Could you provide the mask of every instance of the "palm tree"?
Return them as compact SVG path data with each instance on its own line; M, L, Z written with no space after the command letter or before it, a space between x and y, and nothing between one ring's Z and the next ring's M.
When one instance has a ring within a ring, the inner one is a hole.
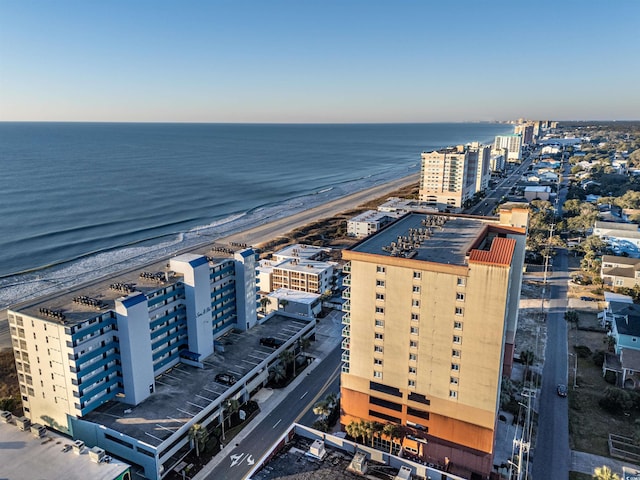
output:
M613 473L609 467L605 465L605 466L595 468L593 478L595 480L620 480L620 478L617 474Z
M391 423L386 423L383 428L383 433L388 436L389 436L390 440L390 448L389 453L393 453L393 449L394 439L398 439L400 434L399 431L399 426L395 424Z
M269 371L272 381L277 384L286 378L286 371L284 366L281 362L269 368Z
M195 447L196 451L196 456L199 457L200 453L200 449L204 447L208 438L208 433L206 429L200 423L194 423L190 428L188 432L189 438L192 443Z
M338 399L336 393L329 393L325 398L326 401L330 404L331 408L335 407L337 405Z
M295 377L295 355L291 350L287 349L285 349L280 353L279 358L281 362L285 365L285 369L286 369L288 365L292 363L293 365L293 377Z
M326 399L318 402L314 405L313 410L313 414L321 416L322 420L326 419L329 415L331 411L331 406L327 400Z
M352 421L344 427L347 434L355 440L357 441L357 439L360 434L360 426L359 422L353 421Z
M229 422L229 427L231 427L231 419L233 414L239 410L240 406L239 400L235 399L231 398L231 399L227 400L225 404L225 408L227 412L228 416L227 418Z
M259 301L260 304L262 309L262 313L265 314L266 310L266 307L271 304L271 299L267 297L261 297Z
M371 444L373 448L374 440L375 438L381 436L379 435L383 432L384 426L384 424L380 422L374 421L372 422L371 423L372 437Z
M286 312L286 307L288 304L289 303L288 300L284 299L280 299L278 302L278 303L282 309L282 310Z
M362 441L362 445L366 444L367 428L366 421L360 419L359 424L359 431Z
M298 341L298 345L300 348L300 350L304 355L304 351L310 346L311 342L309 338L303 337L299 337Z

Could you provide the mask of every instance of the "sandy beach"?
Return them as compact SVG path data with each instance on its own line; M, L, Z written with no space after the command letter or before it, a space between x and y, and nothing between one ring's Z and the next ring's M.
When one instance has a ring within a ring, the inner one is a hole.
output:
M369 201L388 195L397 190L418 181L420 175L414 174L358 192L272 222L235 234L219 239L216 243L225 243L238 242L257 247L266 242L289 232L294 229L308 224L355 208Z

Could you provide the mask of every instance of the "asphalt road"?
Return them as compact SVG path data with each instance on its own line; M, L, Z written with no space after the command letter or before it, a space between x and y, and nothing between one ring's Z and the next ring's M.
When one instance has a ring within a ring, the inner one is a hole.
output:
M206 478L210 480L224 479L229 480L241 480L247 475L254 465L285 432L291 424L301 419L309 420L309 411L317 401L325 395L328 388L339 380L341 361L341 348L338 344L313 372L309 375L293 390L289 393L287 400L276 406L266 418L239 444L230 453L224 460L220 462Z
M568 398L557 396L557 384L567 385L567 328L564 314L566 310L568 285L567 250L558 250L554 262L554 272L550 275L548 285L549 295L547 305L547 338L541 388L538 401L539 414L537 435L533 457L532 476L533 480L567 479L570 462L568 423Z
M547 322L547 340L542 383L538 405L539 410L538 429L533 459L532 476L533 480L567 479L570 465L570 457L568 423L568 398L557 396L557 384L568 384L567 352L567 326L563 316L567 306L568 275L568 258L566 249L558 249L553 261L554 271L549 278L549 294ZM562 206L566 197L566 180L564 180L558 196L557 214L562 215ZM564 177L566 179L568 168L567 164Z

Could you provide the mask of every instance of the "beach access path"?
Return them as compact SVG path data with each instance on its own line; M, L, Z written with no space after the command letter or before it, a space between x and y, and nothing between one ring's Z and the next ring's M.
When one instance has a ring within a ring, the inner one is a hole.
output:
M397 190L419 181L418 173L371 187L306 210L251 228L247 230L212 240L210 245L224 243L229 244L233 242L242 243L256 247L298 228L319 220L333 216L358 207L363 204L392 193ZM12 348L7 319L7 310L3 308L0 312L0 350ZM84 282L64 289L76 290L82 288ZM185 251L200 249L207 244L204 242L198 246ZM118 273L108 275L104 278L114 277ZM162 258L156 258L152 263L158 262ZM134 268L141 268L145 265L138 265ZM92 283L99 280L93 280L85 283Z

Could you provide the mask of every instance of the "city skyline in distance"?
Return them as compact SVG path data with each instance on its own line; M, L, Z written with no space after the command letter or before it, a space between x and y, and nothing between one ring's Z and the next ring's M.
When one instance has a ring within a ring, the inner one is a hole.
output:
M633 61L640 47L634 23L640 13L639 2L608 4L593 1L553 3L545 0L535 5L501 1L482 3L463 0L449 3L360 1L188 2L151 1L91 3L64 1L53 3L42 1L0 2L0 121L233 122L264 123L362 123L496 121L520 118L570 120L638 120L640 67Z

